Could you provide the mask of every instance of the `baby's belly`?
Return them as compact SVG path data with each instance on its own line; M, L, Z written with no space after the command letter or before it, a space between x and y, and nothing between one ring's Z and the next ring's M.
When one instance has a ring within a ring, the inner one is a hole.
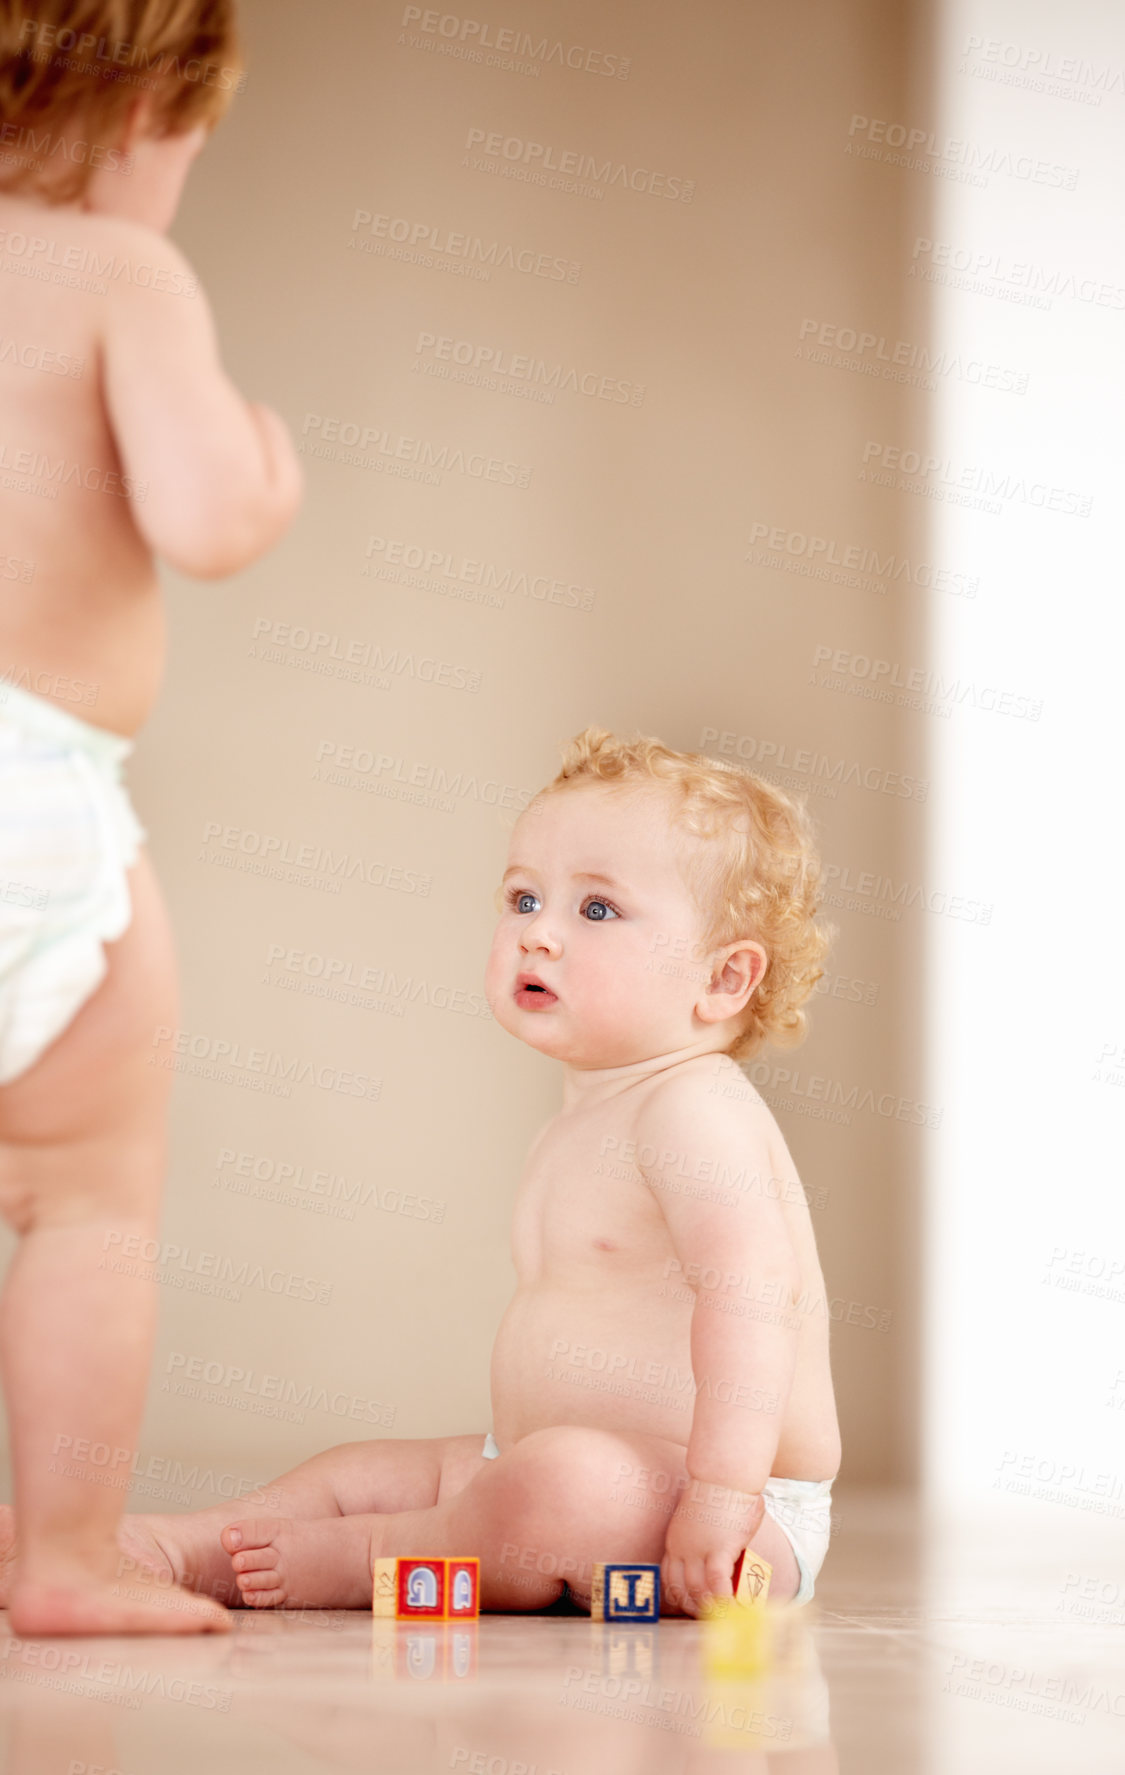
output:
M695 1402L690 1355L690 1308L647 1285L633 1292L594 1293L541 1285L517 1291L502 1320L493 1350L491 1376L494 1431L502 1448L539 1428L564 1424L635 1430L687 1444Z

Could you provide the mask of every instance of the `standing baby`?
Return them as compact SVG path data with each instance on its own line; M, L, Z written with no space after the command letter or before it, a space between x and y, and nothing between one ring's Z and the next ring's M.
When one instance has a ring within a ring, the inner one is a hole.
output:
M302 474L283 421L269 408L245 401L222 370L210 310L188 262L166 238L189 168L238 87L241 65L231 0L0 0L0 914L0 1211L21 1238L0 1299L0 1359L13 1453L16 1544L7 1602L18 1635L218 1631L230 1625L220 1604L184 1590L128 1587L119 1580L121 1493L68 1471L59 1450L100 1444L136 1448L155 1326L155 1283L98 1267L108 1228L150 1237L157 1231L171 1074L148 1064L154 1026L178 1023L176 966L165 906L121 772L164 669L165 622L154 556L193 578L216 579L235 572L269 549L290 525L302 498Z

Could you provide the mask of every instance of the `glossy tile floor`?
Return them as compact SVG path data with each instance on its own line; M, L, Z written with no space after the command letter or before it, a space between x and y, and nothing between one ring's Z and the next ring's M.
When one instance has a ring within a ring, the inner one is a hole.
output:
M1125 1768L1125 1537L1113 1519L1061 1523L1018 1512L1010 1521L927 1532L909 1501L884 1496L841 1499L833 1546L812 1608L779 1613L769 1669L732 1676L713 1669L707 1627L680 1619L649 1627L606 1627L578 1614L483 1617L475 1627L409 1626L356 1614L238 1614L233 1635L219 1639L20 1642L0 1627L0 1735L5 1775L239 1775L262 1769L281 1775L341 1770L465 1771L470 1775L688 1775L742 1768L760 1775L878 1775L1071 1772L1096 1775Z

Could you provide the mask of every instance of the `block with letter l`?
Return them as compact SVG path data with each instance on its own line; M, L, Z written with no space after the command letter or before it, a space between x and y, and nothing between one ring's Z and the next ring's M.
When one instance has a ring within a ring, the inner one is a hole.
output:
M660 1619L660 1566L651 1564L594 1563L592 1571L591 1620L652 1622Z

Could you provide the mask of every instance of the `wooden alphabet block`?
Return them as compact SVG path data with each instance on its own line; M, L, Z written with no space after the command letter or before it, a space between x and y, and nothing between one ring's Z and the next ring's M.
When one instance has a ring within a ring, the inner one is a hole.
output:
M732 1575L735 1602L748 1607L763 1607L767 1601L773 1565L747 1547L738 1557Z
M652 1622L660 1620L660 1566L653 1564L595 1563L592 1572L591 1620Z
M770 1669L774 1610L766 1607L772 1571L770 1563L748 1548L740 1554L732 1572L733 1598L710 1598L703 1611L704 1627L704 1664L709 1675L738 1680L759 1676Z
M402 1619L476 1619L479 1614L479 1560L474 1557L444 1557L388 1556L374 1561L372 1612L375 1616Z
M447 1559L446 1604L446 1614L449 1619L469 1619L479 1617L479 1559L475 1557Z
M374 1563L373 1614L403 1619L418 1618L443 1618L445 1611L446 1563L443 1558L428 1559L398 1556L377 1559Z

